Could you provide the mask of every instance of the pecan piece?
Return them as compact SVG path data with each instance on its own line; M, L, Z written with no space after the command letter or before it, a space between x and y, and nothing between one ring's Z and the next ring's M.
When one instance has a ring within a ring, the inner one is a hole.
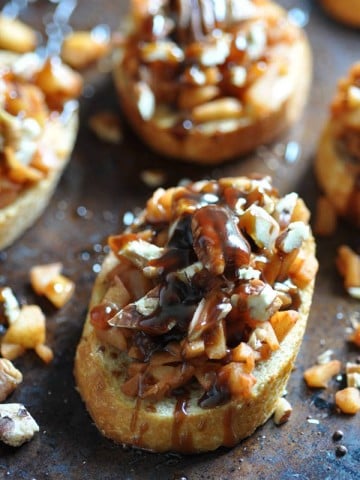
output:
M222 207L217 205L208 205L199 209L194 213L192 221L192 228L194 243L194 249L199 259L210 272L216 275L229 274L233 276L236 271L241 267L249 264L251 248L239 229L232 214Z
M10 360L1 357L0 362L0 401L4 401L16 388L19 383L21 383L23 378L21 372L17 369L14 366Z
M34 433L39 431L39 426L24 406L20 404L12 403L14 404L6 404L0 405L0 440L6 444L15 447L17 447L30 440L34 435Z

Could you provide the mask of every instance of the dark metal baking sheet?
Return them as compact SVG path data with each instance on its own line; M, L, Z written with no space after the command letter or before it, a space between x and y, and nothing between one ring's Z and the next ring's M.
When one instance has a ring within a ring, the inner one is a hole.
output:
M335 250L339 244L346 243L359 250L360 244L359 233L340 223L336 236L328 239L318 239L318 255L320 267L308 328L295 370L288 385L288 397L294 408L290 421L279 429L271 420L251 437L232 449L220 449L213 453L191 456L151 454L123 448L103 438L94 427L76 391L72 372L74 352L80 335L93 280L104 255L103 249L107 235L123 228L123 215L141 206L152 191L141 180L139 174L142 170L157 168L167 173L166 187L184 178L198 179L213 176L245 174L256 170L273 174L276 184L282 192L298 190L313 210L318 192L313 175L312 163L317 141L337 80L358 57L360 33L337 24L325 16L316 3L302 0L284 1L284 6L311 13L306 28L313 48L314 60L314 80L308 107L301 121L271 147L260 149L258 158L251 156L220 167L198 167L176 163L153 154L139 142L124 122L124 142L119 146L109 145L98 140L88 129L87 122L90 115L100 110L109 109L120 114L110 74L94 69L86 73L86 95L81 98L81 123L79 135L72 159L46 212L34 226L10 248L0 253L0 284L11 286L18 297L28 303L40 303L47 317L48 341L55 353L55 360L46 367L32 352L15 362L24 373L24 382L8 401L23 402L39 423L40 431L31 442L16 450L0 445L0 478L19 479L103 479L143 480L148 479L194 480L201 479L359 479L360 456L359 417L348 417L335 412L331 387L329 391L309 391L302 379L303 370L313 364L321 351L331 347L340 360L355 360L360 352L345 342L345 327L349 325L350 317L360 313L360 303L346 296L334 265ZM64 273L76 281L76 294L68 305L58 311L32 293L27 279L31 265L61 260L64 265ZM74 29L89 29L100 23L109 25L114 30L127 8L127 2L80 0L69 22ZM41 30L56 5L48 1L38 0L21 12L21 17ZM336 455L332 434L338 428L345 432L342 442L349 452L341 458ZM282 155L287 146L292 149L293 155Z

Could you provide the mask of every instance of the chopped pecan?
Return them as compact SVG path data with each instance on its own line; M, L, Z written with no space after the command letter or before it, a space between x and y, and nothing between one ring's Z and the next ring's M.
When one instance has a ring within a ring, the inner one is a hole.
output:
M0 358L0 402L4 401L12 391L16 388L18 384L22 382L22 375L20 371L13 365L11 361L4 358Z
M199 259L208 270L216 275L220 275L229 273L233 275L236 270L249 263L251 249L247 241L240 231L232 214L222 207L214 205L207 205L195 211L192 221L192 229L194 241L194 249Z
M0 405L0 440L6 444L15 447L17 447L28 441L33 437L35 433L39 431L39 426L24 406L20 404L12 403L14 404L4 404Z

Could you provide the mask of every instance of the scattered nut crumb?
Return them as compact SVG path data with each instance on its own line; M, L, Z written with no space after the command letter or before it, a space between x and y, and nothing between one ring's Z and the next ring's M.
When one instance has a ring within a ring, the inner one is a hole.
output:
M160 170L156 170L154 169L152 170L148 169L150 170L145 170L141 171L140 176L141 180L149 187L154 188L162 186L165 183L166 179L166 174L164 171Z
M16 344L7 343L3 341L2 340L0 347L0 352L2 357L11 361L16 359L24 354L26 350L23 346Z
M349 362L347 362L346 367L346 372L347 386L350 387L360 388L360 364Z
M123 139L123 135L121 126L119 118L116 114L109 111L103 111L92 115L89 120L89 125L90 129L94 132L99 139L106 142L115 144L119 144Z
M39 431L39 426L24 406L21 404L12 403L14 404L4 404L0 405L0 441L10 446L17 447L28 441L33 437L35 433Z
M58 262L49 264L33 266L30 271L30 283L33 289L37 295L43 295L47 285L51 282L53 278L61 273L62 267L62 263Z
M21 308L19 315L16 320L8 326L5 334L2 339L1 346L1 355L8 360L12 360L23 354L28 349L35 349L36 353L40 349L41 354L42 352L40 345L44 345L45 339L45 317L39 306L35 305L26 305ZM43 359L43 355L38 355ZM46 358L50 358L48 354ZM46 348L50 350L47 346Z
M360 392L357 388L353 387L348 387L338 391L335 395L335 400L336 404L340 410L344 413L349 414L356 414L360 409Z
M329 380L340 372L341 368L341 362L338 360L333 360L326 363L319 365L315 365L307 369L304 373L304 378L308 386L312 388L326 388Z
M18 53L24 53L29 52L35 49L37 41L36 32L30 27L18 19L14 19L0 14L0 49L7 50Z
M329 349L321 353L317 358L317 362L319 365L327 363L331 360L331 356L334 354L333 350Z
M338 248L336 261L336 265L340 274L344 279L344 286L349 295L355 298L360 299L360 255L356 254L351 248L345 245L342 245Z
M309 417L308 419L307 417L307 422L311 424L316 424L316 425L320 424L320 421L317 419L316 419Z
M76 69L82 69L87 67L104 56L109 52L110 46L109 38L101 38L97 36L91 31L75 31L66 36L62 44L61 57L64 62Z
M54 354L51 348L44 344L39 344L35 346L35 350L36 354L42 359L44 363L49 363L53 360Z
M23 377L20 371L14 366L10 360L4 358L0 358L0 402L4 401L16 388L22 381Z
M12 323L16 320L20 313L20 306L11 288L7 287L0 288L0 305L2 305L3 313L8 324Z
M22 345L26 350L27 349L35 348L36 344L44 343L45 339L45 316L38 305L25 305L21 310L19 315L16 321L10 325L5 334L2 340L6 343Z
M288 421L292 412L292 407L290 403L284 398L282 397L283 398L279 398L276 404L273 420L276 425L280 425Z
M35 292L39 295L44 295L55 307L60 308L66 304L71 298L75 289L75 283L71 280L60 273L62 267L62 263L54 263L50 264L33 266L30 272L30 283Z

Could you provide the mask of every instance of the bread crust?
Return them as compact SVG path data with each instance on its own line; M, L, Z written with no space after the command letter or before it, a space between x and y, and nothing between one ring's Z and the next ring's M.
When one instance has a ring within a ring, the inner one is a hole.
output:
M266 92L272 91L278 95L284 88L284 77L288 83L286 89L289 94L279 102L275 102L274 106L264 114L252 118L244 117L239 120L236 126L228 130L220 127L208 133L203 127L194 127L182 135L178 135L170 128L164 128L152 119L147 121L143 119L139 113L136 102L131 94L133 83L118 61L114 64L114 80L125 116L139 137L154 150L166 156L190 163L209 164L219 164L250 152L260 145L272 141L292 125L301 115L306 103L312 78L312 58L311 49L305 33L301 31L295 44L289 49L288 62L288 73L282 78L277 78L278 85L269 77L270 88Z
M356 178L345 159L341 154L339 150L336 146L335 126L330 119L324 129L319 141L317 153L315 161L315 171L318 182L324 193L329 199L335 208L338 214L343 216L347 214L351 192L353 191L355 184Z
M272 353L269 359L258 364L253 372L257 380L253 390L252 398L245 401L234 401L209 409L203 409L197 406L195 394L186 403L186 415L173 397L167 398L155 404L145 400L135 400L124 395L120 389L124 376L120 365L129 361L128 357L100 343L95 334L88 315L76 354L74 373L79 391L93 420L102 434L119 443L159 452L174 451L185 453L193 453L213 450L223 445L230 447L251 434L271 416L275 408L276 402L283 393L302 341L310 308L314 284L313 280L304 290L300 291L301 298L300 317L294 326L282 342L280 349ZM105 260L102 270L96 280L93 290L90 306L100 303L107 289L106 275L118 261L111 252ZM305 251L312 256L315 250L314 238L310 237L306 242Z
M358 82L360 75L360 63L354 63L349 69L348 75L339 80L336 92L332 101L328 119L319 140L315 163L315 173L320 187L326 197L333 206L336 213L350 221L353 226L360 228L360 191L359 187L360 165L359 159L360 155L358 139L360 116L360 103L355 95L359 93Z
M333 17L337 20L347 25L354 27L360 27L360 0L344 0L340 1L336 0L320 0L325 10Z
M44 128L43 141L52 151L58 161L56 166L41 180L20 192L12 203L0 209L0 249L4 249L10 245L28 229L41 216L47 205L69 160L76 138L78 127L78 113L77 108L71 111L65 121L58 117L49 118ZM0 64L4 64L11 65L19 56L10 52L0 52Z

